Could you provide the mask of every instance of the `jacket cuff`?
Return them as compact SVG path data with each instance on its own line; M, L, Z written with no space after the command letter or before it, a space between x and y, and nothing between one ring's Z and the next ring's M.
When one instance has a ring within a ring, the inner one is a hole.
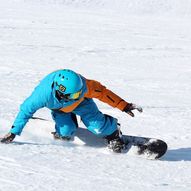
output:
M15 134L16 135L20 135L21 134L20 130L19 132L15 126L12 126L12 127L9 132Z
M125 111L124 110L129 104L129 103L123 100L117 105L117 108L121 110L121 111Z

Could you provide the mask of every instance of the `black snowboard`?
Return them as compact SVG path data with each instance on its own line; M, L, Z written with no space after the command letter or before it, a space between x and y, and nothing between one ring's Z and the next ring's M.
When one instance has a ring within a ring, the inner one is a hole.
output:
M142 137L137 136L123 135L123 139L126 144L126 148L124 151L125 153L129 153L137 155L142 156L149 159L158 159L163 156L166 153L168 145L163 141L159 139L154 138Z

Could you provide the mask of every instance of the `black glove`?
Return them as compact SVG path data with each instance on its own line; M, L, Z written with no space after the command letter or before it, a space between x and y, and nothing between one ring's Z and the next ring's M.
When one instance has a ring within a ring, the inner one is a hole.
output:
M124 109L123 111L130 115L132 117L134 117L134 112L133 114L132 110L136 110L135 109L139 111L139 112L143 112L143 111L142 107L135 105L137 104L130 103L128 104L127 105Z
M14 140L14 139L16 136L16 135L12 133L9 133L5 135L0 141L2 143L7 143L5 144L10 143Z

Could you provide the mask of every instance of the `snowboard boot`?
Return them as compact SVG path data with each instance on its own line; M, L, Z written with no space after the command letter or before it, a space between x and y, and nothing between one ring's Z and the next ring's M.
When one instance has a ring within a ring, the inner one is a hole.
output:
M51 132L51 134L52 134L54 139L56 140L60 140L69 141L71 140L71 137L65 136L61 136L56 132Z
M124 142L122 138L122 134L120 130L117 129L115 132L110 135L105 137L105 140L106 138L108 144L108 148L112 150L116 153L120 153L123 152L123 151L125 148L126 147Z

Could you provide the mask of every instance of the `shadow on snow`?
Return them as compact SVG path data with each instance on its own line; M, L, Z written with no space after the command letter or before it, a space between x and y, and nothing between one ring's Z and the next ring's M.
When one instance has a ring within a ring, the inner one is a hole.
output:
M178 148L180 149L168 150L167 152L162 158L163 161L173 161L171 162L176 161L191 161L191 148Z
M39 145L44 146L48 145L65 146L75 146L80 145L92 147L99 148L105 147L106 145L104 139L95 135L86 129L82 128L78 128L76 132L75 137L72 138L71 141L67 141L57 140L54 141L54 139L48 143L44 143L43 144L42 139L39 143L37 139L36 141L38 142L19 141L14 141L13 144L16 145Z

